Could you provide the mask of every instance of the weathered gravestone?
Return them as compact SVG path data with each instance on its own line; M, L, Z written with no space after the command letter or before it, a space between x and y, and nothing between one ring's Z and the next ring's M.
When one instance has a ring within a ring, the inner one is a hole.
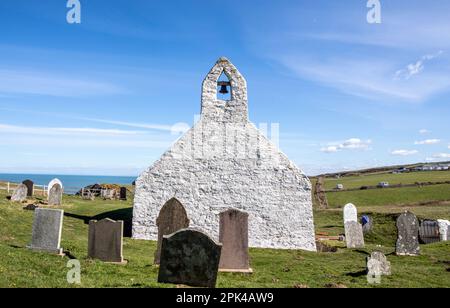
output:
M419 230L419 239L420 243L424 244L428 244L438 242L440 241L439 224L437 221L429 220L425 220L421 222Z
M27 198L28 193L28 189L26 185L22 184L21 184L17 186L17 187L14 191L11 197L11 201L16 202L22 202L26 200Z
M373 228L373 218L368 215L363 215L361 219L361 222L363 230L363 234L367 234L371 232Z
M62 201L62 193L63 193L61 185L57 184L56 184L54 185L53 185L49 192L48 201L48 205L54 206L58 206L61 205Z
M125 201L127 200L127 188L125 187L121 187L120 190L120 200Z
M450 225L450 221L446 220L437 220L439 230L440 238L441 241L447 241L449 236L448 231Z
M249 258L248 233L248 220L249 214L235 209L230 209L220 214L220 232L219 236L222 249L219 270L225 272L235 272L250 273L253 271L250 269Z
M163 239L161 254L161 261L158 280L159 283L166 283L181 284L196 287L201 287L214 288L216 283L221 253L222 245L216 243L207 235L199 231L191 229L185 229L177 232L169 236L164 236Z
M346 223L345 224L345 236L346 240L347 248L364 248L365 244L364 243L364 238L363 234L362 225L359 223L354 221L350 221Z
M172 198L163 206L161 210L157 219L156 223L158 227L158 237L157 250L155 254L155 259L154 263L159 264L160 262L161 248L164 236L172 234L182 229L188 228L190 224L186 211L184 207L176 198Z
M371 256L367 258L367 271L368 275L373 277L385 275L391 275L391 264L383 253L376 251L371 254Z
M26 180L21 183L25 185L26 186L27 186L28 191L27 195L28 197L32 197L34 192L34 182L30 180Z
M419 234L419 225L418 221L416 217L413 213L409 212L405 212L398 217L397 221L397 225L398 237L396 245L396 254L399 255L416 256L420 254L420 249L418 236Z
M357 214L357 210L354 204L348 203L350 204L345 205L344 210L344 224L351 221L356 222L358 222Z
M124 225L123 221L115 221L107 218L100 221L92 220L89 223L88 257L106 262L115 263L125 263L123 257L123 231Z
M62 210L50 209L36 208L34 214L34 218L31 244L28 247L33 250L42 251L58 254L62 255L63 250L60 246L62 230L64 211Z

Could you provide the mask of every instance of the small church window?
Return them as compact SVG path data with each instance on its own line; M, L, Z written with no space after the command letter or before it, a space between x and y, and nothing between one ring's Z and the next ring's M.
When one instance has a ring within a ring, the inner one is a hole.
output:
M218 85L217 98L218 99L227 101L231 100L231 94L232 90L231 87L231 83L229 79L225 73L222 73L218 80L217 87Z

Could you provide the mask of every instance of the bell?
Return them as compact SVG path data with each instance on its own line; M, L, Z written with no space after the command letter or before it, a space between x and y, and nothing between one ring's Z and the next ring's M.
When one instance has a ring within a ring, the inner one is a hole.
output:
M220 81L222 82L218 82L218 86L220 86L221 87L219 93L223 94L224 95L229 93L228 89L228 86L232 85L230 83L225 81Z

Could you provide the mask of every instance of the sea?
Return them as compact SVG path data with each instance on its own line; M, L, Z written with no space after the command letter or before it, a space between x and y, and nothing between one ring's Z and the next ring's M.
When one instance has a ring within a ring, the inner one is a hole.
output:
M39 174L6 174L0 173L0 182L22 183L25 180L32 180L35 185L47 185L52 179L57 178L64 184L64 193L69 194L75 194L81 189L89 185L96 184L107 184L130 185L135 181L137 177L122 176L118 176L74 175Z

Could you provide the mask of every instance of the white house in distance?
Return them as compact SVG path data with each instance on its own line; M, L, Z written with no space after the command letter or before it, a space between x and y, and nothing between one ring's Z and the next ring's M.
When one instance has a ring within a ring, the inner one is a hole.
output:
M158 236L157 218L163 206L172 198L176 198L184 207L190 221L190 227L199 229L207 233L215 239L219 240L219 214L227 210L233 208L245 211L249 214L249 245L253 247L270 248L316 250L311 193L311 183L304 173L293 163L248 120L247 84L245 79L227 58L219 58L203 82L200 120L183 136L151 167L142 173L137 180L133 214L133 238L138 239L156 240ZM224 93L230 88L231 96L229 100L222 100L217 97L219 86ZM222 74L226 75L228 81L219 80Z

